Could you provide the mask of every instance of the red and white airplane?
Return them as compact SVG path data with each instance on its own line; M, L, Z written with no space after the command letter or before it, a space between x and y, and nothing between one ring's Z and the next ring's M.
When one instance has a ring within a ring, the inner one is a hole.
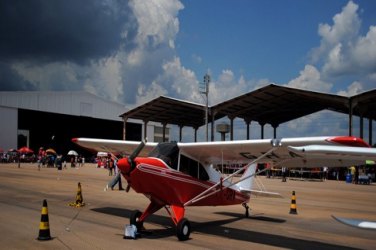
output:
M347 167L353 165L363 165L366 160L376 160L376 149L371 147L360 138L337 136L333 137L286 138L280 140L270 139L211 142L183 143L170 142L166 143L153 143L84 138L73 138L73 142L83 147L97 151L105 151L128 155L117 162L121 173L128 183L127 191L130 187L138 193L144 194L150 201L149 206L142 212L135 210L130 217L130 223L141 229L147 217L164 207L167 211L177 228L177 236L180 241L189 239L191 229L189 221L184 217L185 209L190 206L210 206L242 204L245 208L248 217L248 203L252 193L258 191L252 189L253 177L261 172L256 172L257 163L268 163L272 166L297 167L315 167L324 166ZM215 168L223 164L235 164L246 164L241 169L228 176L224 176ZM245 171L243 175L234 182L232 177L241 171ZM276 195L276 193L258 192L267 195Z

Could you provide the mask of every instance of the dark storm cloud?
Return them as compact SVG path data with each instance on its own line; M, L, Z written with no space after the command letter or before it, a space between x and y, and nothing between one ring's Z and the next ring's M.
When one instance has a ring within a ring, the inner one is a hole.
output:
M11 68L6 64L0 62L0 91L17 91L36 90L35 86L29 82L23 79Z
M136 33L137 29L133 14L128 5L128 1L74 0L51 1L39 0L0 0L0 61L27 60L36 60L45 62L62 61L70 61L81 64L91 59L96 59L113 54L121 47L132 46L132 41ZM122 32L127 29L126 38L122 37Z

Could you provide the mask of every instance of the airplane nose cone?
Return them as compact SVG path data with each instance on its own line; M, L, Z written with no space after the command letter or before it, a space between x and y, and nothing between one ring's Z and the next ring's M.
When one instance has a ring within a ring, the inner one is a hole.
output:
M129 173L131 168L131 167L128 161L128 158L122 158L121 160L120 158L117 164L117 165L121 172L125 173Z

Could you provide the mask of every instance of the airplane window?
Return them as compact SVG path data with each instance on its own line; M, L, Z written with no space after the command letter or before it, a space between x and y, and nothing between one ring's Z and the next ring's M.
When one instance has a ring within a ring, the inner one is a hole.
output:
M179 170L184 173L190 175L195 178L197 178L201 180L209 180L209 177L205 169L199 162L188 157L183 155L181 155L180 158L180 166Z
M158 158L162 160L172 168L177 170L178 162L179 149L177 145L177 144L173 142L169 143L165 143L160 143L150 152L148 156L150 157L154 157Z

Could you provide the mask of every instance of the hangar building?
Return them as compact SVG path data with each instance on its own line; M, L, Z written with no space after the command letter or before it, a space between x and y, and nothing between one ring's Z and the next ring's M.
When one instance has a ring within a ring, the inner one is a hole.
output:
M123 130L128 131L127 136L127 140L141 140L143 131L141 122L134 120L128 120L125 124L125 128L122 118L118 116L126 110L125 106L121 104L109 101L89 93L81 91L69 91L65 92L45 91L41 92L33 91L22 91L8 92L0 92L0 114L2 120L0 124L0 148L6 151L12 148L16 149L26 145L35 151L42 147L52 147L59 153L65 154L68 150L73 149L79 152L83 152L75 144L71 143L71 138L78 137L88 137L112 139L122 139ZM158 135L154 136L154 125L150 124L147 129L149 134L149 138L158 140Z

